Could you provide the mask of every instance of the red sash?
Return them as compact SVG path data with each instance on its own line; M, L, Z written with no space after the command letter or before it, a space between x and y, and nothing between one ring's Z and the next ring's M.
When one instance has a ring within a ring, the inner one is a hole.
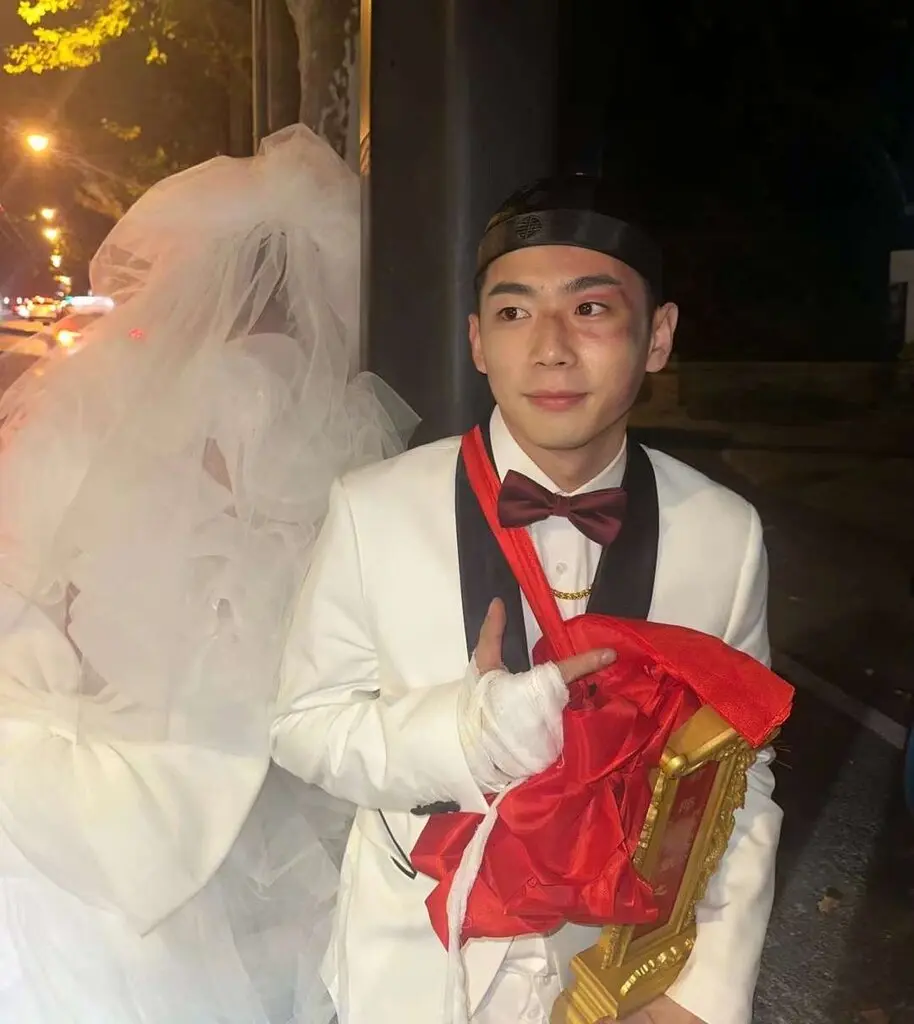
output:
M499 483L478 427L463 438L462 455L472 487L487 520L544 634L532 652L535 665L596 648L614 648L618 656L614 665L572 685L563 721L564 747L560 760L504 797L469 901L462 939L546 933L570 921L589 925L651 923L658 914L651 888L631 865L651 798L649 770L657 766L670 735L703 704L709 704L755 747L762 746L789 714L794 690L761 664L718 639L681 627L588 614L563 621L526 529L503 529L496 514ZM439 882L426 902L432 923L443 943L447 945L447 896L462 855L483 816L462 812L431 816L412 852L412 865Z

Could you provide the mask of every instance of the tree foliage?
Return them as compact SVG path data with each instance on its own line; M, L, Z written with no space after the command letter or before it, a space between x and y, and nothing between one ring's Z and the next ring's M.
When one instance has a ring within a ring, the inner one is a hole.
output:
M249 19L246 5L240 0L21 0L18 15L30 27L32 39L9 48L4 69L9 74L35 73L88 67L99 62L105 48L129 34L144 40L146 63L164 65L175 52L186 52L203 61L201 70L225 81L237 74L246 75Z
M102 3L86 5L82 0L23 0L18 7L18 15L32 30L32 40L10 48L4 70L11 74L32 73L41 74L47 71L87 67L98 62L104 46L140 25L142 0L106 0ZM62 23L49 26L48 21L58 15L64 15Z
M249 9L247 0L21 0L17 12L30 37L6 49L6 74L34 79L86 68L52 127L57 180L68 179L79 205L116 220L147 188L165 176L220 152L243 152L249 136L250 80ZM42 91L59 95L57 87L42 85Z

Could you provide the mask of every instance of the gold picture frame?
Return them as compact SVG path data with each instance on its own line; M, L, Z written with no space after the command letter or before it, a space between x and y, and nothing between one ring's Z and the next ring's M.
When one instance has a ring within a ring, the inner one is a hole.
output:
M757 754L712 708L703 707L671 737L659 766L652 774L652 798L633 863L654 888L661 914L656 924L641 926L606 926L597 944L577 955L572 962L573 983L559 996L551 1015L551 1024L592 1024L605 1018L617 1019L630 1015L667 990L684 966L696 940L695 910L723 856L734 828L734 815L745 801L747 774Z

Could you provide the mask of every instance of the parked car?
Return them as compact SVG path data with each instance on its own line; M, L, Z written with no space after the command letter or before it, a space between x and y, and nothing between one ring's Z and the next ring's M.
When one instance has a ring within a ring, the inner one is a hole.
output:
M48 324L52 322L59 316L61 307L59 301L42 297L37 297L25 301L16 307L16 312L21 319L27 322L35 322L39 324Z
M94 309L66 314L52 325L50 333L55 343L63 349L72 350L78 346L84 332L90 324L105 314L105 310Z
M91 323L110 312L114 305L111 299L103 296L74 296L64 302L60 318L54 323L52 331L55 343L61 348L71 350L78 347L83 334Z

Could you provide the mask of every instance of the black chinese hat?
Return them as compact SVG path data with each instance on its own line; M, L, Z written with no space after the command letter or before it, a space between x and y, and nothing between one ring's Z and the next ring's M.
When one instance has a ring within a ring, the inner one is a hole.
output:
M488 223L477 253L477 281L492 262L503 255L523 248L546 245L570 245L597 251L618 259L640 274L647 282L657 300L661 294L662 260L660 248L642 228L618 217L618 193L605 179L587 175L575 175L541 179L513 193L501 206Z

